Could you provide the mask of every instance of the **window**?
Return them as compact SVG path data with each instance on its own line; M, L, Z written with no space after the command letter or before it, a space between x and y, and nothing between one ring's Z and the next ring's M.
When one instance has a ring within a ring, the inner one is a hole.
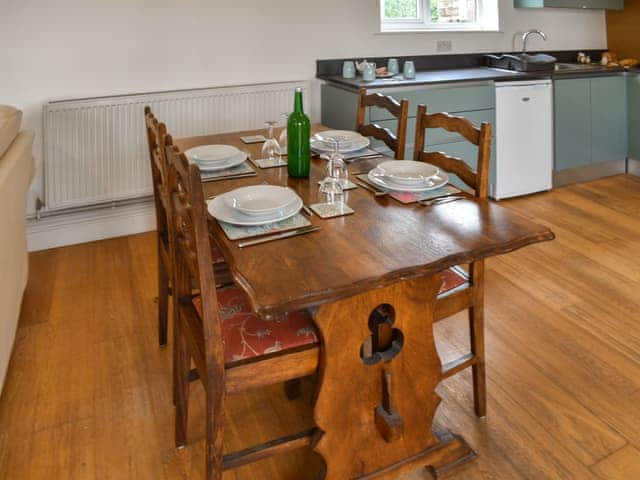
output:
M380 0L381 18L381 28L382 32L417 31L498 31L498 13L497 0Z

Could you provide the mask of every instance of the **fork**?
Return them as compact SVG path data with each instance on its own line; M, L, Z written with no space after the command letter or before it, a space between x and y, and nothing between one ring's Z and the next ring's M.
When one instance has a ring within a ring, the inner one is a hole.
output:
M420 201L420 205L427 206L432 206L444 204L454 202L460 200L462 200L466 197L458 195L450 195L448 196L440 197L428 200Z

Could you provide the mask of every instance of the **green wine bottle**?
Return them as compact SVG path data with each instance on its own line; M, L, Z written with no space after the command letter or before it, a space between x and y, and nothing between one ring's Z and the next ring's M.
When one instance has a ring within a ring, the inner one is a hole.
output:
M302 178L309 177L311 161L310 138L310 119L304 114L303 105L302 88L297 88L295 93L294 112L289 116L287 128L288 140L287 152L288 156L288 172L289 176Z

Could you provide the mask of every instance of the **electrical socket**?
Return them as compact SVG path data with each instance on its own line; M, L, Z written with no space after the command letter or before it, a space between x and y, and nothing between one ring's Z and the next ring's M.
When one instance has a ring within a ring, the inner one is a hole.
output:
M452 41L448 40L438 40L437 43L436 48L437 46L437 52L451 52L452 50Z

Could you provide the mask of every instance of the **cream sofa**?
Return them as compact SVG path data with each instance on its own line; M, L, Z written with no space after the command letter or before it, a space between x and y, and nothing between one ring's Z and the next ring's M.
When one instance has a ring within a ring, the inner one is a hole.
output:
M14 341L22 299L27 280L28 270L28 262L26 240L26 195L34 174L34 162L32 152L34 136L32 132L20 132L22 112L14 108L0 105L0 277L2 284L0 290L0 392L2 389Z

